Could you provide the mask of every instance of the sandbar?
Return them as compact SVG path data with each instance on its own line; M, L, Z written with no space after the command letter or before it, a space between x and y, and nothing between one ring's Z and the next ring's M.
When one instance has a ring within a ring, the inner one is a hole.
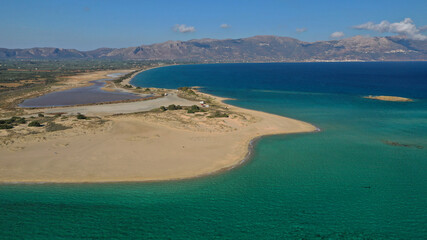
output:
M367 96L364 96L364 98L378 100L385 101L402 102L412 102L413 100L413 99L401 97L395 96L376 96L371 95Z

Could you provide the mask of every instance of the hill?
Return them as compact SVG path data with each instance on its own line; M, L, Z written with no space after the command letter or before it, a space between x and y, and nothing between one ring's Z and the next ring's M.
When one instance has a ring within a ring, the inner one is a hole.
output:
M185 41L171 41L155 44L124 48L101 48L89 51L80 51L73 49L50 48L12 49L0 48L0 59L110 59L133 60L164 60L210 62L283 62L306 61L410 61L427 60L427 41L412 40L401 37L367 37L357 36L340 40L306 42L287 37L269 36L255 36L247 38L217 40L219 39L200 39Z

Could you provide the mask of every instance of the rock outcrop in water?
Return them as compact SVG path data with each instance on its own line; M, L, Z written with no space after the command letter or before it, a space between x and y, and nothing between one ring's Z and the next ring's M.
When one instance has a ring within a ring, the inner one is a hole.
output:
M340 40L309 42L304 42L293 38L273 36L255 36L247 38L217 40L219 39L201 39L185 41L169 41L162 43L124 48L101 48L90 51L80 51L73 49L49 48L11 49L0 48L0 59L86 59L161 60L207 62L284 62L307 61L392 61L427 60L427 41L405 39L401 37L367 37L357 36Z

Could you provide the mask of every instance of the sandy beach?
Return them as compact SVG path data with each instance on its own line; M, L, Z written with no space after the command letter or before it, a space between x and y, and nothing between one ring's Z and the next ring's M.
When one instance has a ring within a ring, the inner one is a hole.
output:
M48 132L40 128L29 134L11 134L4 129L0 135L0 183L41 182L82 183L89 182L154 181L192 178L218 172L239 165L248 153L248 147L252 139L266 135L299 133L316 131L316 127L308 123L267 113L240 108L223 103L224 99L198 92L200 98L209 98L212 105L229 113L229 117L212 118L210 112L189 113L185 110L165 111L150 111L150 108L124 112L128 114L115 115L121 109L134 109L117 106L109 108L109 104L96 106L87 113L103 116L79 121L73 116L53 119L54 123L72 127L64 130ZM184 104L197 104L197 102L181 99ZM18 127L17 132L30 130ZM151 108L157 108L159 104L153 104ZM71 114L77 109L69 108ZM177 100L172 98L169 103ZM148 101L135 103L142 104ZM105 114L100 114L101 109Z
M366 96L363 98L378 100L385 101L402 102L413 102L413 99L401 97L395 96L378 96L368 95L370 96Z

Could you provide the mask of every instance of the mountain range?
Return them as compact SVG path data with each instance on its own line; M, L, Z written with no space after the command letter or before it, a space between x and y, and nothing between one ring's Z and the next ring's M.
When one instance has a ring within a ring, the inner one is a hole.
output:
M270 36L254 36L254 37L235 39L198 39L186 41L171 41L155 44L124 48L101 48L89 51L81 51L74 49L50 48L10 49L0 48L0 59L107 59L130 60L162 60L208 62L288 62L311 61L427 61L427 41L413 40L398 36L388 37L367 37L359 36L338 40L307 42L288 37Z

